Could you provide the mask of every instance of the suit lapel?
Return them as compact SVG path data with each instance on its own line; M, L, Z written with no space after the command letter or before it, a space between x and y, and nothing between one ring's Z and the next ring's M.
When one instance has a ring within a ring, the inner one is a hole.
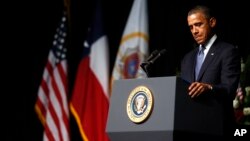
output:
M198 81L199 81L207 68L210 63L214 58L216 54L216 49L215 45L212 45L208 53L207 54L205 59L201 67L200 72L198 77Z
M191 70L189 76L191 76L190 80L191 78L191 82L194 82L195 80L195 70L196 62L197 54L199 50L198 46L194 52L193 52L191 60L192 58L193 61L190 67L191 67Z

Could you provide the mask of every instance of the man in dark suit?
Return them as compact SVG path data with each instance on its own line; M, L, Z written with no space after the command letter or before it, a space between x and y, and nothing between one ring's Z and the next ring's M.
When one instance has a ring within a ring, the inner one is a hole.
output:
M210 8L203 6L196 6L188 12L187 21L189 27L194 39L197 43L198 47L186 54L183 59L181 65L181 77L186 81L190 82L190 86L188 88L188 93L191 98L197 100L202 99L205 101L210 102L211 105L216 105L222 111L223 115L222 117L224 122L223 125L225 130L224 134L226 135L233 136L232 132L235 130L232 125L234 125L233 103L233 99L235 96L237 87L239 83L240 73L240 57L238 49L233 45L223 41L218 38L216 32L215 34L216 18L212 14ZM199 68L199 63L201 65Z

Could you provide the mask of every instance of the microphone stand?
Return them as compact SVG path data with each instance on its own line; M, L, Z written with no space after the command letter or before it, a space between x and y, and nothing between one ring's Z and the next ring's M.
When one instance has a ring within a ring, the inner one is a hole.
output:
M144 62L142 63L141 63L140 67L143 69L147 76L148 78L149 76L148 68L150 63L148 62Z
M150 65L154 64L154 62L164 54L166 53L166 49L162 49L160 52L156 51L153 52L147 60L147 61L140 64L141 68L143 69L147 76L147 77L151 76L149 74L149 71L148 70Z

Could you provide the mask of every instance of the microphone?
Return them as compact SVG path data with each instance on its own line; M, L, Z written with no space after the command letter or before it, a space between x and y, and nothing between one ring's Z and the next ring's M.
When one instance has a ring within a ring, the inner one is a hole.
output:
M162 49L154 58L149 61L149 64L153 64L156 60L166 53L166 49Z
M167 49L164 49L159 52L158 50L153 51L150 56L146 59L146 62L141 63L140 66L144 71L145 73L146 71L147 76L149 76L148 69L148 67L152 64L160 57L164 54L165 54L166 50Z
M147 61L149 61L158 54L159 51L158 50L154 50L146 60Z
M149 61L157 55L159 51L158 50L154 50L146 60L146 61L140 64L141 68L142 67L145 72L148 72L146 71L149 64Z

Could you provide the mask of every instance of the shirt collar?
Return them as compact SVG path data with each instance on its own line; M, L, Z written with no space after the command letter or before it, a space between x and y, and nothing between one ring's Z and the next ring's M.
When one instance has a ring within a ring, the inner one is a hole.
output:
M203 45L205 48L205 49L209 50L212 45L217 38L217 35L215 33L212 37L211 39L210 37L210 39L207 43ZM202 46L201 44L200 46Z

